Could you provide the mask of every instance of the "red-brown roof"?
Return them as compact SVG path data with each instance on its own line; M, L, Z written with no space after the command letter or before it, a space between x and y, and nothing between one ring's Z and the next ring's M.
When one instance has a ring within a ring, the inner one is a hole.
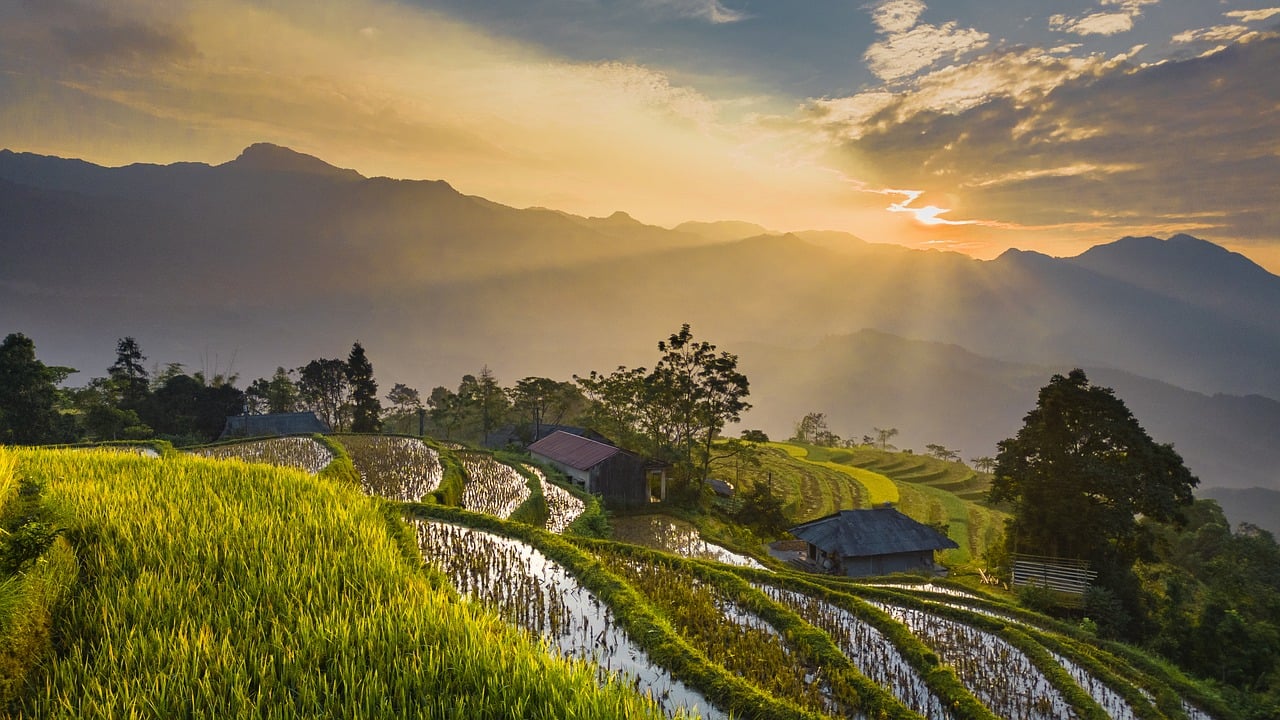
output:
M587 471L609 458L621 452L619 448L586 438L561 431L557 431L527 447L530 452L575 469Z

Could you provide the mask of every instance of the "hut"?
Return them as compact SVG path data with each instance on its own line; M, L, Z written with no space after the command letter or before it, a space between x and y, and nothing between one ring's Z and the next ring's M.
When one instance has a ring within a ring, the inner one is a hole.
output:
M896 572L921 571L935 572L940 570L934 559L934 550L960 547L957 543L931 527L915 521L890 506L886 505L870 509L846 510L791 528L790 533L807 544L807 559L815 569L829 573L857 577L880 575Z
M295 435L331 432L329 426L311 411L303 412L228 416L219 441L238 438Z
M646 462L643 458L609 444L563 431L557 431L529 445L528 450L535 459L543 460L567 475L571 480L588 491L599 494L607 504L622 507L642 505L651 502Z

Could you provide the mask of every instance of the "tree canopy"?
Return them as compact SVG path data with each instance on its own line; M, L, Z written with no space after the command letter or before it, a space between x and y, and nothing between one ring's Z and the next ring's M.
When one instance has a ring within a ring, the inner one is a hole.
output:
M1192 489L1198 482L1170 445L1155 443L1112 389L1091 384L1082 370L1073 370L1067 376L1055 375L1039 393L1037 404L1026 416L1017 436L1000 442L989 500L1013 504L1006 540L1010 551L1084 559L1106 566L1125 569L1142 553L1142 531L1138 517L1168 522L1193 501Z
M58 368L50 368L37 359L33 340L20 333L7 335L0 345L0 444L38 444L65 441L68 434L67 424L55 407L58 394L56 383L65 378L66 372Z

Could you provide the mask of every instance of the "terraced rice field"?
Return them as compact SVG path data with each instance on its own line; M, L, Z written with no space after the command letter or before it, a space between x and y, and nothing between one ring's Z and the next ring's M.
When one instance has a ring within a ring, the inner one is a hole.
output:
M549 481L543 472L536 467L526 466L527 470L535 476L540 484L547 505L548 515L545 527L548 531L559 534L564 532L585 509L585 504L580 498L576 497L567 490Z
M899 502L899 493L898 488L891 479L880 473L869 469L833 461L808 448L788 443L770 443L770 446L780 449L794 458L844 474L860 485L865 489L865 498L867 505L874 505Z
M530 496L529 481L514 468L498 461L491 456L481 453L467 452L459 453L467 478L462 500L464 507L472 511L507 519Z
M618 623L611 609L583 586L566 570L527 543L474 529L437 522L417 521L417 533L424 558L444 572L462 595L500 612L509 622L546 639L558 654L587 661L595 666L602 682L614 674L652 699L670 715L690 709L707 718L728 717L714 708L702 694L672 677L669 671L652 662L641 648L635 644Z
M418 438L398 436L363 435L336 436L350 456L366 491L373 495L405 502L416 502L437 488L442 480L443 471L437 451Z
M735 553L704 539L696 527L685 521L665 515L654 514L623 517L613 520L613 537L620 541L664 551L683 557L710 560L732 565L759 568L764 567L751 557Z
M247 462L272 464L281 467L298 469L311 474L316 474L333 460L333 454L322 443L309 436L274 438L194 449L193 454L205 457L220 459L238 459Z

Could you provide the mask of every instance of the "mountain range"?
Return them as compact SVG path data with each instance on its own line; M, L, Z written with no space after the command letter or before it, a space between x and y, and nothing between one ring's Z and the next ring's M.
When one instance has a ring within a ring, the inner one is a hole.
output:
M460 192L445 182L369 178L279 146L258 144L222 165L187 163L106 168L75 160L0 150L0 330L31 335L44 362L80 368L72 384L106 373L117 337L134 336L152 361L221 365L251 379L319 357L342 357L355 339L365 346L384 387L400 381L427 391L488 365L506 385L529 374L556 377L654 362L657 342L688 322L696 335L740 356L755 406L742 423L784 438L806 411L826 412L832 431L858 439L876 427L898 427L903 448L939 443L971 457L995 454L995 442L1014 433L1049 376L1082 366L1095 382L1113 387L1156 440L1173 443L1206 487L1280 489L1280 279L1243 256L1191 236L1123 238L1068 259L1014 249L991 261L871 242L840 232L776 233L742 222L691 222L669 229L643 224L623 212L594 219L543 208L516 209Z

